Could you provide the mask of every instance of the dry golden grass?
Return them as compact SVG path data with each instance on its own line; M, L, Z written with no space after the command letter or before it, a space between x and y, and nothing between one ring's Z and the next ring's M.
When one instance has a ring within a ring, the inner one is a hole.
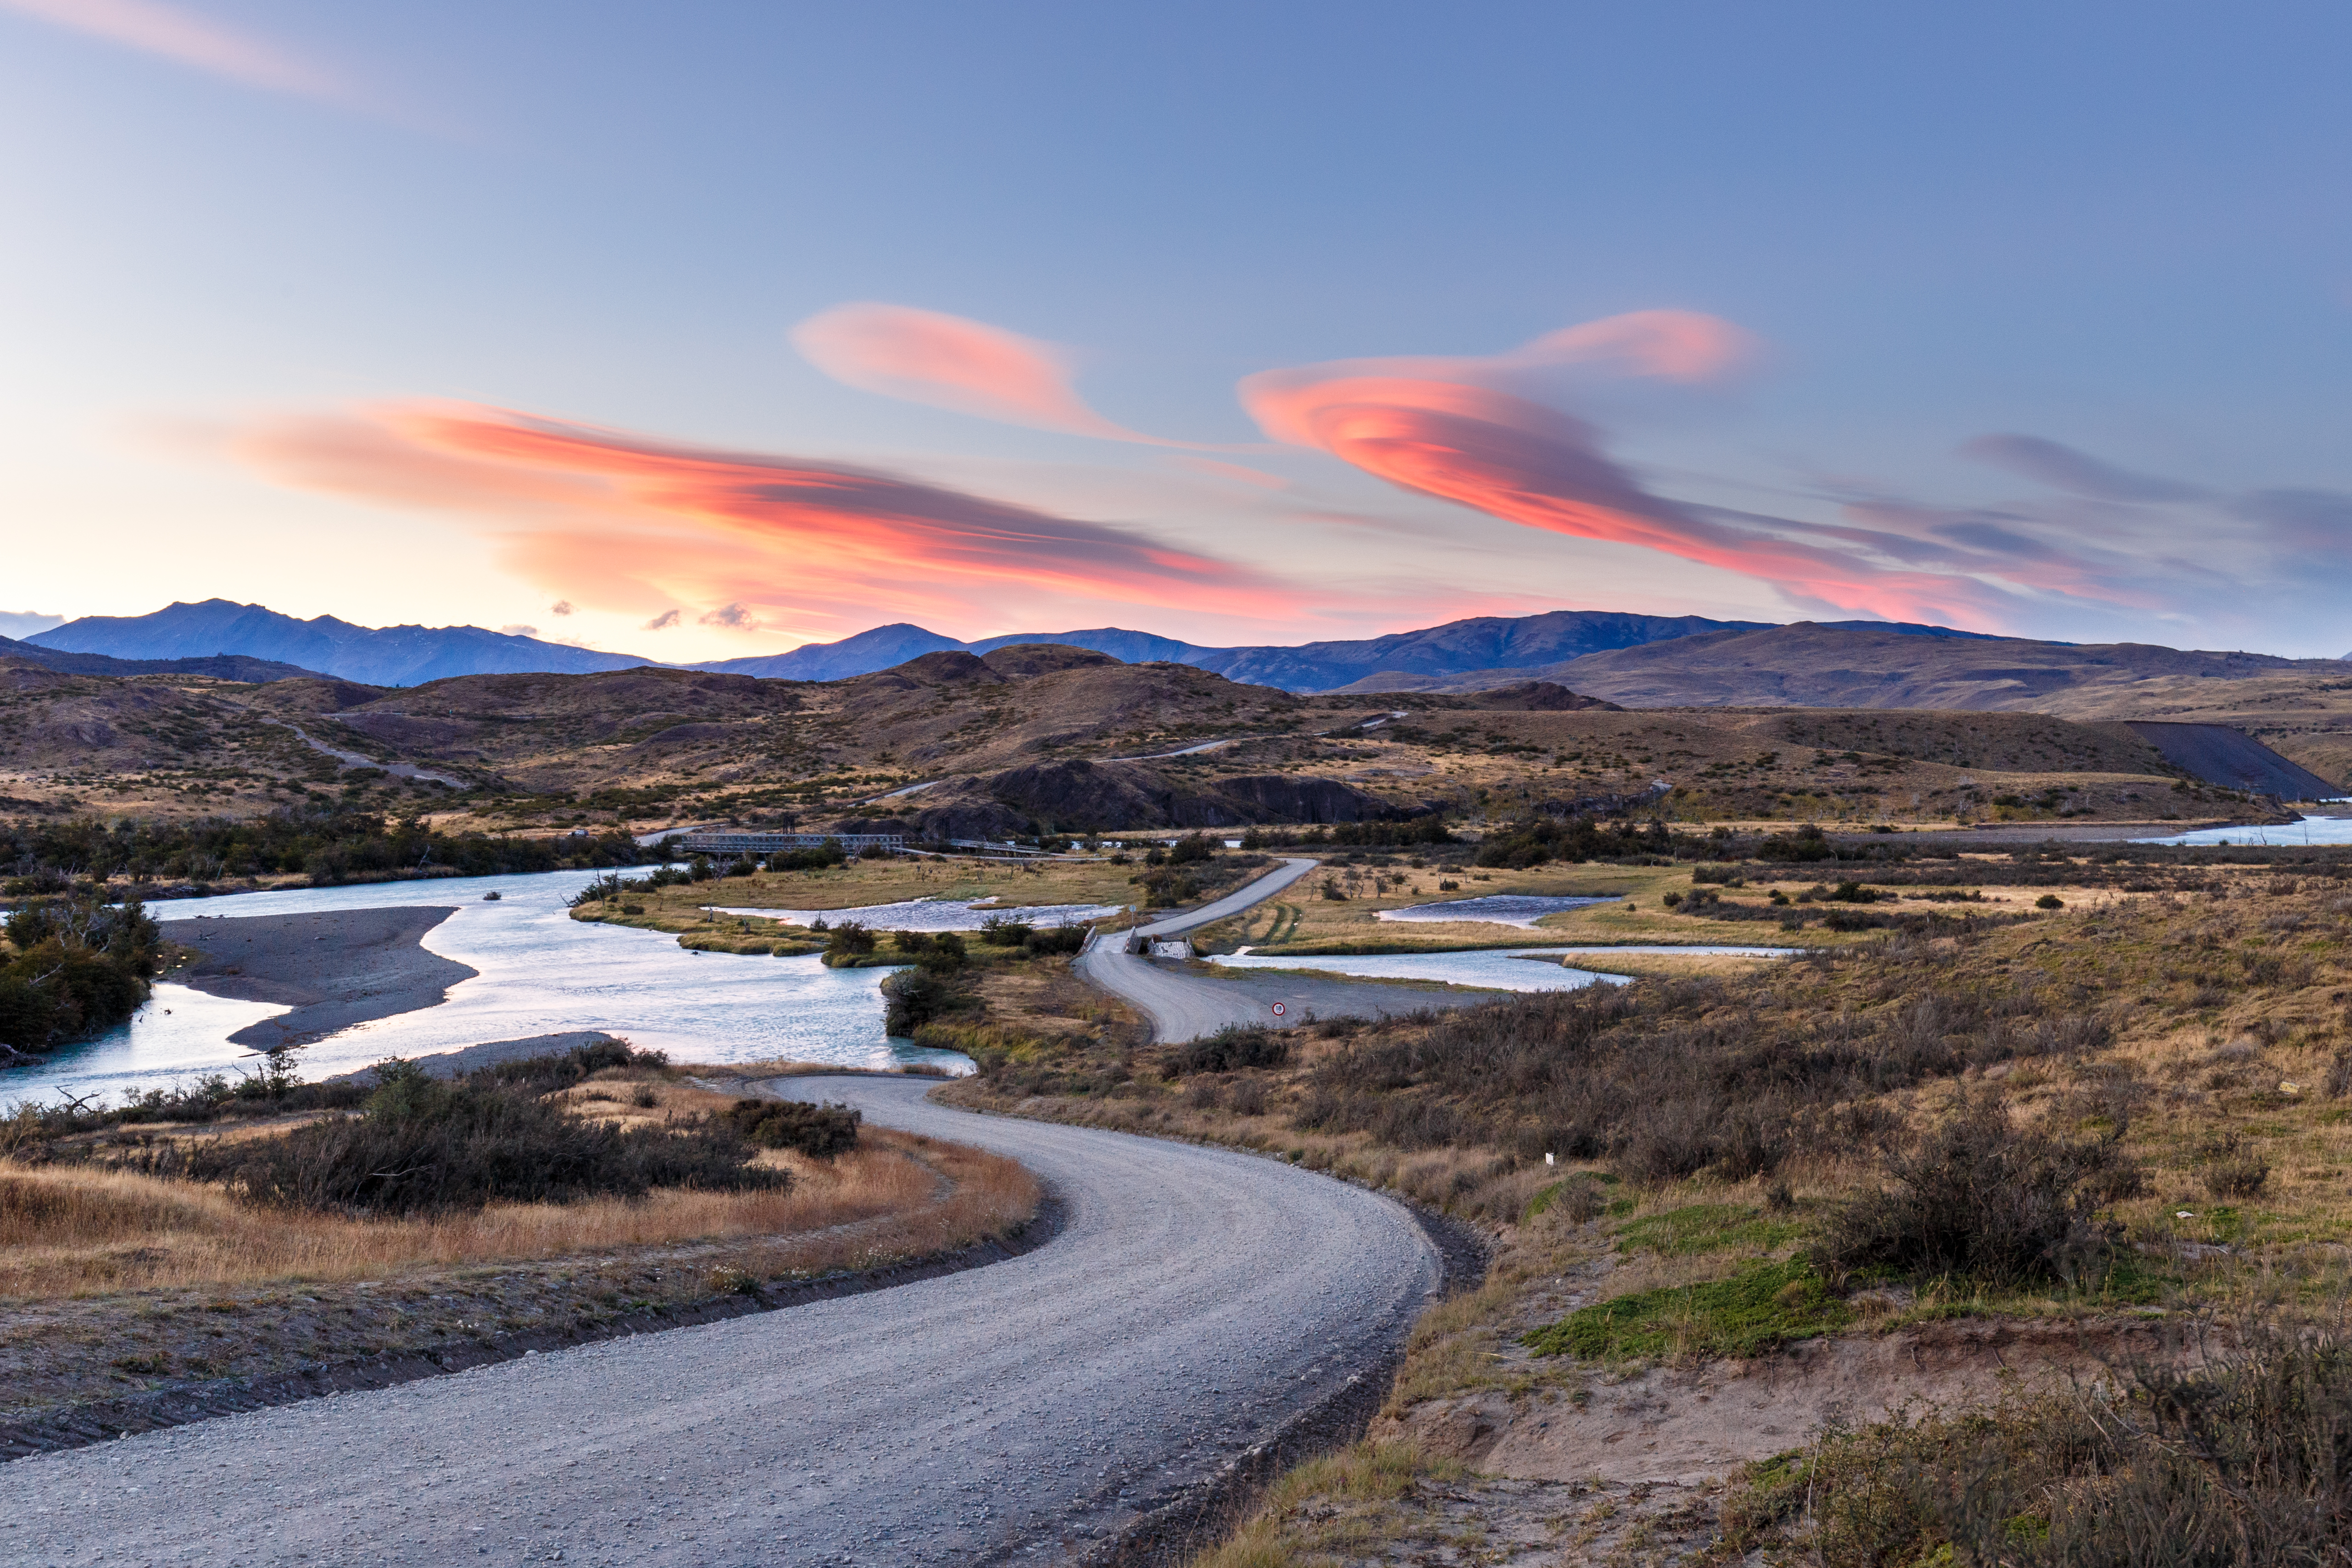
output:
M868 1127L856 1150L827 1163L778 1150L762 1152L759 1163L790 1168L794 1180L784 1192L656 1192L640 1200L596 1199L569 1204L494 1204L477 1213L416 1219L362 1219L245 1205L215 1187L89 1166L22 1167L0 1161L0 1298L25 1300L155 1288L387 1279L404 1274L714 1241L753 1241L749 1265L772 1275L823 1271L934 1252L1008 1230L1034 1213L1039 1195L1034 1178L1013 1162L971 1148ZM676 1084L656 1086L658 1108L585 1102L582 1109L635 1121L665 1120L725 1102L725 1097ZM576 1103L584 1095L635 1087L592 1084L569 1092Z

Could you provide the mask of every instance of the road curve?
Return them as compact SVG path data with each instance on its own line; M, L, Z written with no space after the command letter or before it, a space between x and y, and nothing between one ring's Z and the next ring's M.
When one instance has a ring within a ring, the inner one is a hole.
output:
M874 1121L984 1146L1018 1158L1046 1181L1068 1209L1064 1234L1033 1254L940 1279L636 1339L611 1341L383 1390L334 1396L0 1465L0 1562L157 1562L194 1565L356 1563L434 1566L478 1561L688 1565L1051 1562L1058 1548L1099 1539L1175 1487L1200 1477L1397 1343L1439 1279L1439 1258L1408 1212L1390 1200L1263 1158L1083 1129L967 1114L923 1102L921 1081L839 1078L777 1080L778 1092L849 1100Z
M1125 1000L1150 1021L1156 1044L1198 1039L1229 1026L1274 1023L1271 1002L1284 1002L1286 1021L1297 1022L1311 1012L1318 1016L1396 1014L1482 999L1484 994L1447 994L1365 982L1236 974L1212 979L1188 972L1172 961L1162 963L1128 952L1122 938L1169 938L1234 915L1284 890L1317 867L1315 859L1291 857L1274 871L1196 910L1173 915L1129 932L1108 931L1090 944L1074 963L1080 978Z
M1128 941L1170 938L1239 913L1275 895L1309 873L1318 863L1310 858L1286 858L1278 868L1199 910L1178 913L1129 931L1104 931L1078 955L1073 966L1082 979L1127 1001L1151 1023L1155 1043L1193 1039L1231 1024L1260 1021L1258 1003L1234 995L1226 995L1180 971L1157 967L1147 958L1127 952Z

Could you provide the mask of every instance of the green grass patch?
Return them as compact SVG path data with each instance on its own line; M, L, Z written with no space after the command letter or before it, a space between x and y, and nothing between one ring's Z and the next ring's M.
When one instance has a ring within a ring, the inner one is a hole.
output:
M1523 1342L1540 1355L1567 1355L1595 1362L1654 1361L1677 1357L1716 1358L1753 1356L1794 1341L1812 1338L1845 1326L1853 1317L1846 1304L1830 1294L1824 1281L1803 1261L1791 1260L1750 1266L1724 1279L1643 1291L1579 1310L1556 1323L1523 1336Z
M1683 1256L1747 1247L1767 1249L1779 1247L1801 1234L1804 1227L1799 1223L1766 1219L1759 1209L1738 1205L1706 1204L1682 1207L1637 1218L1621 1226L1616 1234L1622 1247L1670 1256Z

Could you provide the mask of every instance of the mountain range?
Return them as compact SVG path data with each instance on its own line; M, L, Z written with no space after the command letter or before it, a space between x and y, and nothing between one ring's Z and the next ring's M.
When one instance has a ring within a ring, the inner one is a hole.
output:
M457 676L495 673L591 673L634 668L656 662L627 655L609 654L468 626L433 628L414 625L369 629L324 615L305 621L257 605L217 598L179 604L137 617L86 616L23 639L33 647L143 661L189 659L233 654L372 685L409 686Z
M1564 609L1521 617L1476 617L1374 638L1313 642L1294 646L1211 647L1120 627L1015 633L965 643L905 622L880 626L830 644L812 644L783 653L670 667L795 680L837 680L881 670L933 652L989 653L1010 645L1047 643L1086 648L1128 663L1171 662L1202 668L1235 681L1300 692L1337 689L1405 689L1502 671L1548 669L1592 655L1704 636L1770 630L1769 624ZM132 617L89 616L33 635L20 646L61 654L152 662L233 657L262 661L282 671L229 678L278 679L284 671L312 672L376 686L404 687L465 675L501 673L590 673L666 664L636 656L603 652L472 626L368 628L323 615L305 621L260 606L215 598ZM1833 625L1915 637L1978 640L1982 635L1934 626L1858 621Z

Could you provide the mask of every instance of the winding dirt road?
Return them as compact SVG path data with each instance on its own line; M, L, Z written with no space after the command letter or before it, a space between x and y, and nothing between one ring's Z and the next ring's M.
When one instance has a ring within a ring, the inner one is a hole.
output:
M1290 858L1276 869L1210 904L1127 931L1108 931L1097 938L1073 963L1079 977L1130 1004L1150 1022L1155 1044L1198 1039L1230 1026L1295 1024L1309 1017L1397 1016L1491 1000L1507 993L1457 990L1434 991L1406 984L1262 971L1228 970L1211 976L1187 970L1177 961L1158 961L1126 952L1126 939L1169 939L1241 912L1290 887L1318 865L1313 858ZM1271 1009L1277 1001L1286 1008L1279 1017Z
M878 1122L981 1145L1017 1158L1045 1180L1068 1210L1064 1234L1030 1255L948 1278L695 1328L577 1348L376 1392L337 1396L0 1465L0 1562L451 1565L459 1562L707 1565L1041 1562L1104 1536L1255 1443L1395 1346L1440 1279L1438 1256L1409 1213L1390 1200L1265 1159L1084 1129L971 1115L925 1103L921 1081L839 1078L777 1079L776 1093L849 1100Z

